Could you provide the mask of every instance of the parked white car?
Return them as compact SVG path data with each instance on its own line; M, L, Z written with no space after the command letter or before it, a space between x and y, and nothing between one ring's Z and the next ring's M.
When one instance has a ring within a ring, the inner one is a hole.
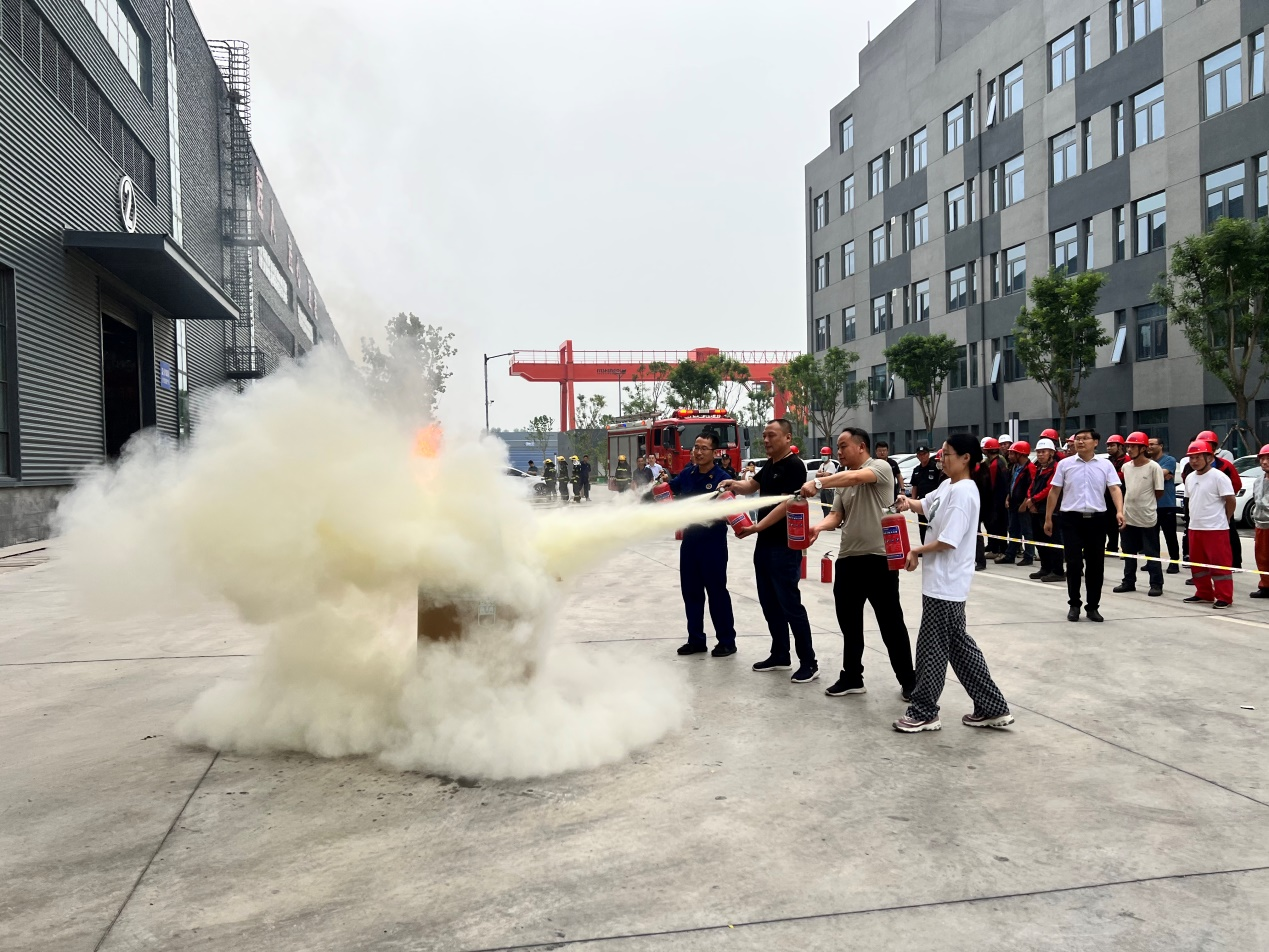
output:
M547 488L541 476L535 476L513 467L507 467L504 474L513 479L529 493L535 496L546 496Z

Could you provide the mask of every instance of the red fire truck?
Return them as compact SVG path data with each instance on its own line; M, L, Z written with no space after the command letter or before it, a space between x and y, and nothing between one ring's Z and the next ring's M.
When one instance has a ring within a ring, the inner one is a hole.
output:
M717 458L725 458L733 472L739 472L741 453L737 423L722 409L704 410L676 409L666 418L653 420L636 417L623 417L607 428L609 488L615 490L616 484L612 474L615 470L619 455L624 455L632 470L637 458L651 453L674 475L691 464L691 451L696 439L708 430L718 437Z

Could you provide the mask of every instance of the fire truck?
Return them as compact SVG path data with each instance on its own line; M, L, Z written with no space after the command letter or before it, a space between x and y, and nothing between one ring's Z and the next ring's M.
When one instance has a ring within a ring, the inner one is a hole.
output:
M706 432L713 432L717 437L716 459L727 459L732 472L739 473L741 453L737 423L722 409L702 410L676 409L666 418L652 420L635 416L619 418L614 424L607 427L609 471L609 489L617 489L613 476L619 455L624 455L632 470L637 458L651 453L657 457L659 462L675 475L691 464L691 451L696 439Z

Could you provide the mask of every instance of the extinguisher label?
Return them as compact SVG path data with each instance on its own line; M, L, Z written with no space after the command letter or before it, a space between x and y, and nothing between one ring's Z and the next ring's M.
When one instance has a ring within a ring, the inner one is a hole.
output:
M896 525L887 525L882 528L885 549L887 558L893 561L906 559L900 527Z
M798 512L789 512L787 516L787 531L788 539L793 542L801 542L805 540L806 536L806 519L805 514Z

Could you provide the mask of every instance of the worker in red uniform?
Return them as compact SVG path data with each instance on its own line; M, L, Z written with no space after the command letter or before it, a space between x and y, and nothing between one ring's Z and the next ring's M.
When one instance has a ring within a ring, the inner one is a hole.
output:
M1122 468L1129 461L1126 453L1124 437L1118 434L1113 434L1106 439L1107 456L1116 473L1120 475L1121 486L1122 490ZM1107 550L1113 552L1119 551L1119 530L1117 525L1108 524L1107 531ZM1108 492L1107 497L1108 504L1110 498Z
M1191 558L1197 565L1191 567L1196 592L1183 601L1190 602L1212 602L1215 609L1229 609L1233 596L1232 574L1229 569L1231 557L1228 524L1233 515L1236 491L1226 473L1213 465L1215 454L1208 441L1196 440L1188 448L1190 472L1185 478Z
M1214 431L1206 430L1196 435L1195 440L1207 443L1211 449L1213 458L1211 465L1225 474L1230 480L1236 495L1242 488L1241 478L1233 462L1216 454L1221 442ZM1229 527L1231 565L1235 568L1242 568L1242 555L1241 538L1231 516ZM1187 463L1180 476L1182 483L1192 470L1191 465ZM1187 559L1189 556L1188 529L1187 530L1185 549ZM1186 584L1194 584L1193 578Z
M1004 497L1007 490L1007 464L1001 452L1001 444L996 438L984 437L981 442L983 457L981 465L985 468L991 493L985 501L989 504L982 510L982 521L989 536L1005 536L1007 529L1007 517L1004 502ZM1002 538L988 538L986 548L987 554L1003 559L1005 544Z
M1063 444L1056 429L1051 428L1047 428L1042 431L1040 437L1041 441L1047 439L1052 441L1055 457L1055 461L1059 462L1069 454L1058 448Z
M1035 471L1029 493L1025 502L1026 510L1031 514L1033 534L1037 543L1048 543L1037 546L1040 568L1028 577L1032 579L1047 582L1065 581L1062 549L1053 547L1060 544L1060 527L1055 524L1052 533L1046 533L1044 526L1044 514L1051 483L1058 462L1056 444L1052 438L1044 437L1037 441Z
M1031 450L1029 442L1020 440L1011 444L1008 454L1010 465L1008 473L1008 489L1005 500L1009 540L1004 555L998 564L1007 565L1014 564L1016 554L1019 558L1017 564L1024 567L1034 564L1034 548L1031 544L1032 534L1031 516L1024 506L1035 475L1035 467L1029 457Z

